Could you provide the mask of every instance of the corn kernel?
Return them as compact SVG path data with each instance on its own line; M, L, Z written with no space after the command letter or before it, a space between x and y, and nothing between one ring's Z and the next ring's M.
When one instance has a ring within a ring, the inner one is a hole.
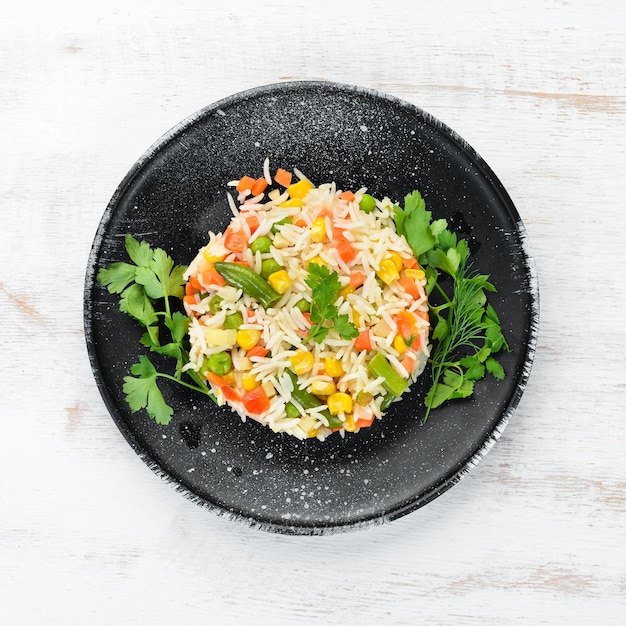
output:
M336 387L334 383L320 380L314 380L311 385L311 391L314 395L329 396L336 392Z
M353 322L358 329L361 325L362 320L361 316L355 308L352 308L352 318Z
M274 290L280 294L284 294L291 289L292 283L291 279L288 274L286 270L280 270L269 275L268 280L269 284Z
M314 363L314 359L313 354L305 350L297 350L294 355L290 355L289 359L296 374L301 375L312 370Z
M287 187L289 194L291 198L295 198L304 199L311 189L313 189L313 185L309 180L303 179L298 182L290 185Z
M356 432L358 429L355 424L354 415L352 414L347 414L346 417L344 424L344 429L348 432Z
M389 285L399 278L399 272L394 263L391 259L385 259L380 263L380 267L376 274L385 284Z
M280 208L298 208L302 206L303 202L301 198L290 198L279 205Z
M399 354L404 354L407 350L408 349L405 341L401 335L397 334L395 338L394 337L393 345Z
M396 251L392 251L389 255L389 259L392 260L392 261L398 272L398 273L402 270L403 264L402 258L400 254Z
M245 350L249 350L254 347L258 343L261 338L262 332L257 329L242 329L237 331L236 332L236 341L239 346Z
M205 331L205 338L208 345L213 346L231 346L235 344L237 339L237 331L233 329L226 329L210 328Z
M324 266L326 267L328 266L326 262L326 261L323 260L321 256L318 255L308 260L307 265L312 263L320 266Z
M263 383L262 382L261 386L268 398L273 398L276 394L276 390L274 386L270 381L267 381Z
M329 396L327 404L329 412L333 415L337 415L341 413L349 414L352 410L352 405L353 405L351 396L343 392L336 392Z
M256 376L248 373L242 375L242 385L245 390L249 391L261 386L261 383L257 380Z
M207 262L212 263L223 261L225 258L225 256L217 256L210 254L208 250L204 250L203 253L203 257Z
M354 293L355 289L348 284L344 287L339 290L339 295L346 299L349 294Z
M326 229L325 218L316 218L313 222L311 226L311 240L316 243L322 242L326 237Z
M414 268L412 269L406 269L404 273L407 278L411 278L411 279L420 281L424 279L425 277L425 272L421 269Z
M333 357L326 357L324 362L325 364L325 370L328 375L334 378L342 376L344 374L344 370L341 361Z

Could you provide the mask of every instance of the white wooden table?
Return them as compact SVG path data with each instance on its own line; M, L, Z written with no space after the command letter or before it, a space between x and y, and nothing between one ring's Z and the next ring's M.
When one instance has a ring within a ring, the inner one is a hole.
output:
M626 5L619 0L533 1L505 5L489 2L288 2L284 0L49 2L4 3L0 25L0 304L2 452L0 456L0 624L513 624L618 624L626 609L626 295L626 61ZM124 174L149 145L178 121L219 98L252 86L292 79L326 79L383 90L422 107L455 129L486 159L509 191L527 227L541 282L541 323L538 350L529 385L515 416L496 446L465 480L427 506L391 524L359 532L316 538L279 536L243 527L196 506L156 478L131 450L108 415L91 374L84 343L82 307L84 273L93 236L107 202Z

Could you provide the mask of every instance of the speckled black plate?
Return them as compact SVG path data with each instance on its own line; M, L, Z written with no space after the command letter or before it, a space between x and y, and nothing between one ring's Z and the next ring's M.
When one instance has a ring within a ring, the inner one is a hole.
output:
M530 371L538 323L538 288L521 220L509 196L486 163L458 135L420 109L385 94L350 86L321 82L295 82L267 86L231 96L194 114L157 141L126 175L105 212L95 238L87 270L85 294L86 339L94 375L106 405L123 435L148 466L198 503L251 525L284 533L319 534L393 520L429 502L459 480L477 462L502 431L518 403ZM161 388L176 414L168 427L157 426L143 411L132 414L123 398L123 378L144 351L139 342L142 330L117 309L118 300L95 282L96 271L111 262L125 259L124 236L128 232L168 251L179 264L187 264L205 242L208 230L222 231L230 221L225 183L244 174L260 173L266 155L273 167L298 168L315 182L336 181L341 189L367 186L373 195L401 201L405 194L418 187L436 217L446 217L462 236L471 239L476 269L489 274L499 293L492 298L512 350L500 359L509 376L501 383L489 377L478 384L472 399L453 402L434 411L424 425L422 399L428 382L424 375L401 402L394 403L383 421L359 433L302 442L240 418L192 391L165 382Z

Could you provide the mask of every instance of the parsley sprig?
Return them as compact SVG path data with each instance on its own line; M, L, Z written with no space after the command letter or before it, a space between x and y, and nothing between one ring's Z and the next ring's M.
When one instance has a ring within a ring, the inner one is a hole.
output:
M355 339L359 334L357 327L351 322L347 314L339 314L338 309L335 305L342 287L336 271L331 272L326 266L310 263L308 267L308 276L305 282L312 290L310 317L312 324L308 338L320 343L325 339L329 331L333 328L344 339Z
M119 309L134 318L146 331L139 341L152 352L172 357L176 362L174 374L157 371L154 365L146 355L141 355L138 362L131 367L131 376L125 376L123 388L128 404L133 412L146 408L150 417L160 424L167 425L171 420L174 411L166 402L157 383L158 378L166 379L211 396L208 387L194 370L187 370L184 374L189 377L189 381L183 379L182 367L189 362L189 355L185 339L189 321L181 311L171 311L170 298L181 300L184 295L184 278L185 266L177 266L169 255L159 247L154 249L145 241L138 241L128 234L125 239L126 250L132 263L116 262L99 270L96 280L114 294L120 294ZM163 332L166 328L169 333L169 339L164 340Z
M432 213L426 210L425 201L417 190L405 197L404 208L394 206L394 219L398 234L404 235L420 264L425 270L427 280L426 291L429 296L429 305L434 327L432 338L436 343L429 360L432 368L432 385L425 398L426 412L424 419L428 418L431 410L450 400L472 396L476 382L484 378L487 372L497 379L505 378L505 371L493 355L501 351L510 349L502 332L500 321L495 309L487 301L486 292L496 292L495 288L489 281L489 276L475 273L468 262L469 252L468 242L449 230L446 219L432 220ZM451 295L444 287L446 275L452 278L453 286ZM437 297L441 304L434 304Z

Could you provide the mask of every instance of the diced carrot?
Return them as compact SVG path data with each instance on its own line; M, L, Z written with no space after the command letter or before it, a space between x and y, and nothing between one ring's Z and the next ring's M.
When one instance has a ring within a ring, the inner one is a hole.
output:
M335 226L333 226L332 239L336 242L343 241L347 241L345 238L344 233L344 229L341 229Z
M267 180L263 177L257 179L254 183L251 188L251 192L253 196L258 195L264 191L268 185Z
M192 295L194 294L194 290L191 284L191 282L187 282L185 286L185 295Z
M224 242L224 246L229 250L236 252L241 252L246 249L247 243L245 234L242 230L235 232L229 227L225 230Z
M404 357L400 362L401 364L406 370L409 374L412 372L415 363L415 359L410 355L406 354ZM419 338L416 340L419 341Z
M209 270L198 274L198 279L204 289L205 289L212 285L223 286L227 283L222 276L214 269Z
M231 402L241 402L242 398L241 394L231 387L226 385L226 386L220 387L225 399Z
M225 379L211 371L206 371L206 377L209 381L215 385L220 388L228 386L228 382Z
M359 428L363 428L371 426L373 422L375 417L373 413L368 417L361 417L357 420L355 422L355 427Z
M253 415L259 415L270 409L270 401L262 386L260 386L245 393L242 399L243 405L247 412Z
M202 286L199 281L197 277L198 276L193 275L191 276L190 276L188 284L191 285L191 288L197 291L201 291L202 290Z
M419 290L416 283L413 279L403 276L397 282L402 286L405 291L415 299L419 299Z
M328 208L324 208L318 213L316 217L321 218L330 217L332 220L333 214Z
M404 267L408 269L415 268L418 264L417 260L412 256L407 258L406 257L402 257L402 262Z
M305 319L308 323L310 325L312 325L311 316L310 312L303 312L302 314Z
M256 356L261 357L265 357L269 353L268 349L258 344L246 352L246 357L250 358Z
M355 194L351 191L350 190L346 190L339 195L339 198L347 202L353 202L355 198Z
M356 350L361 351L368 351L372 350L371 336L370 335L369 330L363 330L355 340L354 346Z
M255 182L255 179L249 176L243 176L239 181L236 187L237 191L251 190Z
M274 181L278 184L284 187L288 187L291 183L292 179L292 173L282 168L278 168L274 177Z
M248 225L250 229L251 234L255 232L259 226L259 221L258 217L256 213L249 213L245 218Z
M295 226L302 227L306 227L307 225L307 223L305 219L303 218L298 218L294 223Z
M193 305L198 304L194 295L189 294L184 296L183 301L185 303L189 305Z
M424 311L418 310L420 311L416 311L415 314L422 319L423 319L428 322L429 322L429 315L428 311Z
M406 340L412 337L416 334L416 329L415 318L411 312L403 311L396 315L395 319L397 327L398 333Z
M414 350L419 350L421 342L420 340L420 336L418 335L417 335L412 342L410 347Z
M356 258L356 253L354 249L348 241L342 241L335 244L335 249L338 255L345 264L349 263Z
M359 271L351 273L349 286L355 289L364 284L366 278L363 272Z

